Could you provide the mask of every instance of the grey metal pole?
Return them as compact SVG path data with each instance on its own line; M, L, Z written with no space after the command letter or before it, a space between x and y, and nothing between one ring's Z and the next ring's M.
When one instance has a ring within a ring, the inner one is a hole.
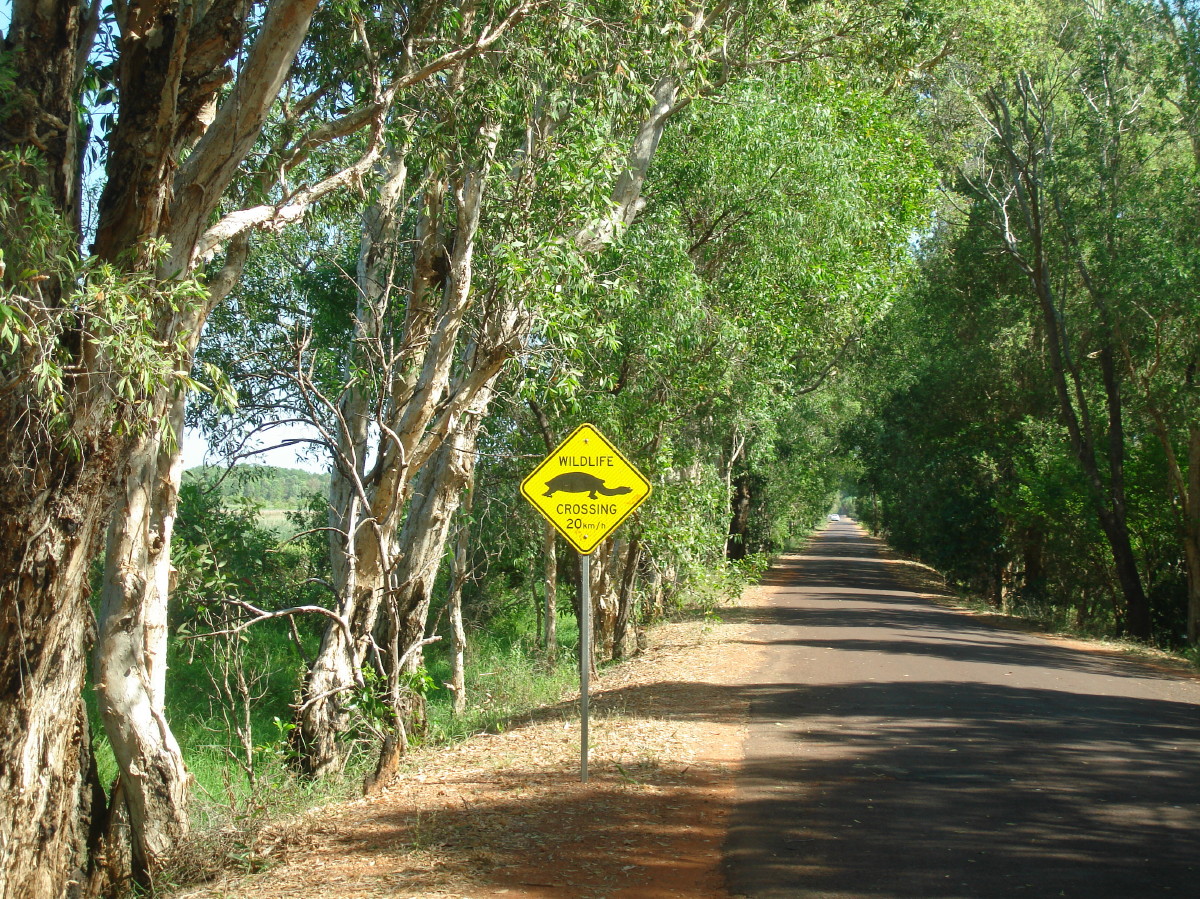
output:
M581 782L588 783L588 698L591 652L590 567L590 554L581 554L580 613L580 672L581 756L580 760Z

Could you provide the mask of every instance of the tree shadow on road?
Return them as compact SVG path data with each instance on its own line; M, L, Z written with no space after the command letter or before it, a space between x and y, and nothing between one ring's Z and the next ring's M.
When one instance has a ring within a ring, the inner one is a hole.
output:
M760 754L747 762L741 776L744 801L736 811L728 845L732 866L769 882L793 883L796 895L992 896L1128 896L1194 894L1198 867L1196 833L1200 831L1200 708L1196 704L967 683L904 683L841 684L803 689L787 686L755 688L754 719L788 721L791 727L775 739L801 745L803 751Z
M1200 685L1137 660L1104 651L1085 651L988 625L976 617L934 603L897 576L897 562L878 557L879 544L834 531L811 541L804 556L787 557L769 573L767 599L735 614L755 626L742 639L747 645L800 648L786 657L805 667L810 682L748 685L726 701L750 703L752 726L726 853L732 888L757 897L842 896L962 897L1196 895L1200 872Z

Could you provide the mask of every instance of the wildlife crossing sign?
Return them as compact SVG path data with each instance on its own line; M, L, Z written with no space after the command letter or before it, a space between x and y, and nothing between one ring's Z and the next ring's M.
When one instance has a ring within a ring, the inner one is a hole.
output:
M521 484L521 493L581 554L587 555L628 517L651 493L651 484L592 424L582 424L551 452Z

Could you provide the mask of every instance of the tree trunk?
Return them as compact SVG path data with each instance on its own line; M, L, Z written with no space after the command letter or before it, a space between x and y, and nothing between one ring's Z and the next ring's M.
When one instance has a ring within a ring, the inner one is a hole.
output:
M391 555L377 544L391 541L380 522L368 520L379 490L368 478L366 469L374 401L366 384L354 374L356 367L377 364L386 352L382 331L396 288L393 276L398 251L403 198L408 172L404 147L394 147L388 159L388 174L375 203L364 212L356 277L358 292L353 339L347 353L346 376L350 384L338 402L338 429L334 437L334 463L330 481L329 536L332 581L342 621L364 624L366 629L352 632L363 639L371 633L382 596L384 565L367 566L366 562ZM343 695L357 685L362 657L338 623L329 622L305 682L294 735L303 771L318 777L336 768L339 758L337 738L347 721L342 706ZM441 207L441 182L435 181L427 188L421 219L423 237L415 258L413 285L418 306L423 298ZM402 501L407 485L407 469L400 469L389 486L396 501ZM425 320L410 313L405 323L423 338Z
M134 449L122 478L124 488L111 518L94 663L100 712L121 773L123 795L128 807L134 882L150 887L153 875L188 829L186 802L189 778L179 746L164 715L170 551L182 465L181 453L153 432L145 434ZM181 392L172 402L169 419L177 434L183 431L184 398Z
M1189 431L1188 500L1185 510L1185 553L1187 562L1188 582L1187 637L1192 646L1200 644L1200 425L1193 425Z
M614 631L616 614L616 604L611 587L610 573L614 560L619 554L619 547L613 537L609 537L596 547L592 554L590 594L592 608L593 662L610 659L612 655L612 640Z
M451 525L463 499L465 487L473 480L476 457L474 447L486 413L486 400L490 400L490 393L484 400L484 405L465 416L456 430L415 478L413 496L409 504L400 538L403 555L395 569L391 594L394 600L395 625L398 630L398 645L401 651L420 642L424 636L434 584L443 559ZM422 665L422 653L418 651L410 656L405 667L407 673L416 672Z
M593 669L597 658L611 659L613 651L613 641L617 611L617 599L615 585L617 581L616 571L620 562L619 548L614 538L610 537L600 543L593 551L592 555L590 592L592 609Z
M462 605L462 590L470 574L469 544L470 526L467 518L473 511L475 487L476 483L472 469L459 523L450 591L448 602L451 633L451 686L453 693L453 713L460 716L466 709L465 667L466 635L463 622Z
M647 590L647 602L644 608L644 620L651 621L658 621L664 613L664 606L665 602L662 573L656 563L652 569Z
M454 715L460 716L465 712L467 700L465 681L465 663L466 635L463 621L461 583L451 594L449 602L449 619L451 630L451 673L450 686L453 692L452 711Z
M556 529L547 522L544 526L543 549L543 564L545 592L545 628L544 635L547 663L551 668L555 665L557 657L557 573L558 563L556 547ZM548 417L545 412L535 400L531 398L526 402L534 416L547 453L552 453L557 442L554 438Z
M370 397L366 385L354 378L340 404L341 420L331 484L331 551L333 582L342 619L350 623L353 641L335 621L328 624L304 687L295 732L303 771L317 777L337 769L341 759L338 738L348 722L343 703L345 694L361 684L360 668L367 651L394 558L395 535L401 510L410 490L412 434L398 435L379 449L389 462L379 459L371 473L366 472L369 430L382 396ZM392 275L404 210L401 203L407 172L403 154L397 150L379 199L364 215L357 277L359 296L350 366L383 363L388 351L382 331L395 290ZM434 179L425 190L402 340L410 347L424 346L434 323L428 293L436 286L435 263L443 251L439 232L444 194L444 182ZM414 376L410 371L395 373L402 384L389 390L395 394L416 390ZM392 364L405 368L416 360L404 351ZM437 396L412 397L411 402L433 403Z
M15 410L5 402L0 473L0 629L0 773L0 795L5 799L0 819L0 899L43 899L79 893L88 863L89 830L103 821L103 794L96 794L87 719L82 696L87 650L94 636L88 599L88 566L98 546L101 523L108 507L120 445L110 436L85 443L82 456L63 455L48 440L34 445L25 409Z
M1108 433L1110 476L1107 485L1100 472L1078 376L1072 370L1071 377L1080 400L1078 406L1072 401L1067 384L1067 371L1062 357L1060 324L1055 305L1046 302L1043 307L1046 326L1054 329L1050 342L1052 367L1063 416L1067 424L1075 456L1083 470L1093 506L1108 542L1124 600L1125 629L1132 637L1149 640L1151 633L1149 607L1129 533L1125 509L1123 482L1123 439L1122 412L1118 385L1106 377L1105 385L1109 418Z
M372 641L372 634L395 557L396 511L380 515L380 507L389 503L387 497L376 494L371 509L356 525L351 544L353 554L346 566L348 577L339 605L339 620L331 622L324 632L317 656L310 670L297 714L297 727L292 733L300 755L301 769L310 776L320 777L339 769L342 757L338 739L348 721L344 700L347 692L364 686L361 668Z
M1180 462L1165 415L1157 403L1149 384L1143 384L1146 404L1150 411L1166 459L1170 486L1173 490L1181 515L1181 528L1187 578L1186 634L1188 642L1194 645L1200 642L1200 423L1189 423L1186 432L1186 472ZM1187 398L1191 399L1195 388L1193 368L1189 368L1186 378Z
M1041 598L1045 593L1045 568L1044 557L1045 535L1040 527L1029 527L1023 531L1020 541L1022 569L1021 592L1024 599Z
M87 652L94 637L88 600L88 571L108 507L123 443L112 435L101 378L94 397L65 396L74 449L51 433L49 418L25 372L0 395L0 648L0 793L5 803L0 818L0 898L40 899L80 893L85 882L92 815L103 816L103 793L95 809L94 769L82 692ZM0 150L37 147L46 167L26 166L22 175L42 187L67 224L77 224L79 155L75 119L76 88L89 50L82 6L77 2L15 3L4 45L16 70L18 95L7 99L0 124ZM61 306L60 284L49 271L47 310ZM5 232L0 235L6 244L20 236Z
M734 481L732 516L729 531L726 554L727 559L731 561L745 560L748 550L747 546L751 505L751 479L749 474L741 473Z
M1099 356L1106 399L1107 419L1108 500L1112 523L1106 526L1113 548L1119 580L1126 600L1127 624L1131 635L1148 641L1152 635L1150 607L1141 579L1136 555L1133 549L1128 527L1124 473L1125 442L1121 383L1112 346L1104 345ZM1105 305L1101 305L1107 325L1109 313Z
M626 658L629 633L629 624L632 619L634 600L634 588L641 552L641 533L635 533L629 541L620 576L620 587L618 596L616 620L614 626L612 659L619 660Z
M631 147L626 167L622 172L611 194L612 207L609 215L588 225L576 237L577 244L584 252L594 253L603 249L632 223L645 205L641 191L668 120L680 107L680 77L674 70L660 78L651 90L652 105L640 127Z
M184 430L185 394L178 390L164 401L171 438L157 430L144 433L133 447L122 477L123 491L110 519L93 666L101 716L120 771L119 802L129 804L121 819L131 841L129 855L133 880L141 886L151 886L154 874L188 830L187 796L190 779L177 741L165 717L166 659L168 640L168 603L172 570L170 550L182 476L182 453L178 438ZM232 240L223 268L210 282L207 309L223 301L239 279L248 251L248 236ZM199 325L189 338L189 354L195 353Z
M545 596L545 648L547 665L553 668L557 660L557 573L556 531L553 526L546 522L544 526L543 553Z
M406 749L408 733L423 730L425 723L424 697L403 686L404 676L418 671L422 663L422 646L438 638L424 636L432 590L444 552L451 521L461 499L461 486L473 482L476 442L503 363L509 359L522 339L524 320L513 306L495 306L480 329L478 338L463 349L462 370L449 390L445 405L450 410L465 399L469 403L457 418L447 415L445 420L457 422L428 459L419 465L400 540L404 549L395 568L389 570L387 598L388 694L393 713L394 731L386 738L372 783L384 782ZM457 283L452 271L451 285Z
M8 4L11 11L10 28L2 47L5 51L20 48L8 58L14 73L16 90L0 110L0 150L24 145L37 147L45 163L44 172L35 173L69 225L80 231L79 164L79 129L71 126L75 119L77 88L98 21L98 10L78 0L54 0L40 3L22 2Z

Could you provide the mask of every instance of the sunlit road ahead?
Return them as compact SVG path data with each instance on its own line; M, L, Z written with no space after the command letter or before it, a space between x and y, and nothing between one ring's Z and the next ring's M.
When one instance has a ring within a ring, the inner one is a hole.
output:
M747 690L753 698L751 729L726 853L732 893L753 897L1081 897L1200 896L1200 682L1104 653L1080 650L1034 636L997 630L905 591L855 523L832 523L802 556L787 557L769 576L770 598L751 613L759 623L746 639L767 644L767 661Z

